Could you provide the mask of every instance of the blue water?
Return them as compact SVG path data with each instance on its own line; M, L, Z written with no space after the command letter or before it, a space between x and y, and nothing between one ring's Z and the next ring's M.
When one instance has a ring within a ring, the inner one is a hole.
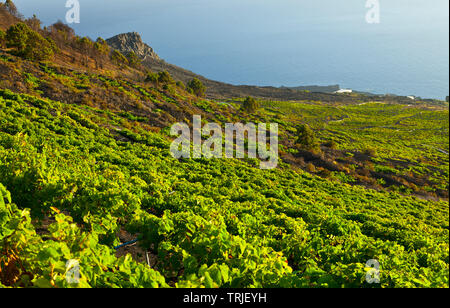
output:
M380 0L381 11L380 24L367 24L365 18L367 11L365 7L366 0L162 0L93 1L81 0L81 23L73 26L80 35L87 35L94 39L100 36L106 38L122 32L136 31L141 33L144 41L151 45L162 58L169 62L186 68L209 78L235 84L244 84L284 86L340 84L344 88L380 93L388 93L444 99L449 93L449 0ZM65 0L16 0L17 7L28 17L35 13L48 25L59 19L64 20L66 12Z

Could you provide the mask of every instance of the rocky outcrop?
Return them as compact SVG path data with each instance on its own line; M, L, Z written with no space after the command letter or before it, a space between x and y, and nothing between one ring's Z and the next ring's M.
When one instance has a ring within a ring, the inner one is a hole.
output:
M159 56L156 53L152 48L143 42L141 37L138 33L134 32L120 34L106 40L107 43L113 48L119 51L125 55L130 52L134 52L142 61L150 59L156 60L160 60Z

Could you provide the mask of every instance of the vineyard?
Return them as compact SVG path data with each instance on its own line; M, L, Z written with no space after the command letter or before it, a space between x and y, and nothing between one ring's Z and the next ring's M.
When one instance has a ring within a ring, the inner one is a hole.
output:
M126 115L80 105L68 104L0 90L0 136L1 282L3 286L40 287L243 287L448 287L448 218L448 201L427 201L395 192L377 191L321 178L299 170L294 171L284 162L277 170L259 170L255 160L190 159L177 161L167 152L171 142L164 133L151 133ZM113 247L121 243L119 236L123 232L139 238L139 245L151 254L154 264L152 268L138 260L143 256L118 256ZM381 265L381 285L366 284L366 261L376 259ZM72 259L79 260L81 276L79 285L66 282L66 261Z
M449 106L447 102L390 97L373 99L362 94L340 96L302 93L306 100L282 101L267 98L205 97L205 89L198 79L185 85L166 72L151 72L139 63L139 59L112 51L101 37L95 42L75 35L71 29L59 23L42 30L35 17L16 26L22 17L7 12L2 4L0 8L0 287L82 288L86 287L221 288L396 288L449 287ZM178 121L192 125L193 115L200 115L205 123L277 123L279 127L279 161L276 169L261 171L258 159L175 159L170 154L170 126ZM372 282L373 262L379 263L378 282ZM18 45L10 42L24 38ZM330 98L324 102L313 98Z

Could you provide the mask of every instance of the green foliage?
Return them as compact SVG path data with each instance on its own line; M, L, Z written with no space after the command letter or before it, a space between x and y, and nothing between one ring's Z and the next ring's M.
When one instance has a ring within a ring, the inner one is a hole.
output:
M35 16L37 15L34 15L30 18L26 19L25 23L31 28L35 31L39 31L41 28L41 21Z
M177 81L176 84L176 86L184 90L186 89L186 85L181 81Z
M87 37L77 37L76 42L75 40L76 45L81 51L86 53L88 50L94 47L94 43Z
M24 55L26 49L29 44L29 40L28 35L29 34L31 30L26 24L22 23L18 23L18 24L10 27L7 31L7 46L10 48L16 48L17 55L18 54Z
M259 107L259 105L257 101L252 97L247 97L244 101L242 105L242 109L246 112L248 113L252 113L256 112Z
M166 71L162 71L157 73L151 72L147 73L146 77L145 82L149 82L154 84L155 85L163 85L167 86L170 85L175 84L175 81L170 74Z
M375 149L371 147L367 147L364 151L363 153L368 156L373 157L377 156L377 154L376 149Z
M257 113L236 112L240 104L190 98L191 104L223 122L246 121L279 123L281 140L286 142L279 148L295 156L303 152L291 147L298 139L302 146L315 149L320 142L331 148L339 144L340 162L347 159L354 163L348 170L332 172L310 162L307 167L318 174L328 174L326 180L281 164L277 170L261 171L249 160L175 160L170 156L166 128L159 133L149 132L152 116L142 113L102 110L75 104L54 101L0 89L0 286L27 287L167 287L166 281L177 287L375 287L365 281L367 259L377 259L381 265L381 287L448 287L448 202L418 199L410 194L413 188L395 186L396 191L377 191L354 185L360 181L349 172L372 163L373 171L397 177L416 175L421 179L428 175L433 182L427 190L448 189L448 110L387 104L345 105L316 102L261 102ZM28 71L19 66L15 67L30 92L56 79L74 93L107 91L140 102L155 103L154 114L160 120L176 121L168 112L169 107L179 110L187 106L183 91L174 91L173 79L163 73L149 74L148 81L156 85L163 84L167 92L151 85L143 86L123 79L62 70L50 65L15 61L38 67L39 72ZM140 236L139 246L152 253L157 262L152 269L127 257L117 259L111 247L119 244L118 231ZM69 285L65 279L67 260L78 260L82 268L80 284ZM12 66L16 58L5 54L0 60ZM365 156L360 154L371 148L376 148L376 155ZM370 178L374 183L385 187L387 180ZM303 129L296 130L298 123L305 123ZM359 156L366 161L355 161Z
M61 21L59 21L49 26L47 30L48 30L51 36L57 40L60 47L63 47L63 45L68 43L72 43L75 38L76 40L75 32L71 27Z
M158 73L150 72L149 72L146 77L145 82L150 82L156 85L159 83L159 77Z
M328 141L324 144L324 145L329 148L332 149L337 149L338 145L336 141L334 140L330 140Z
M30 60L37 61L48 60L53 56L55 47L51 42L43 38L40 34L33 30L28 26L24 23L19 23L12 26L7 30L6 37L6 41L7 47L15 49L14 53L19 56L23 57Z
M166 281L175 281L178 287L449 287L449 223L448 201L424 200L391 192L376 191L327 180L285 167L269 171L260 169L240 160L175 160L169 154L169 142L163 135L140 129L141 118L128 113L118 113L90 108L77 104L68 104L0 90L0 252L0 282L3 286L48 287L167 287ZM117 233L120 229L139 235L139 244L155 256L157 264L152 270L145 264L138 264L129 257L116 258L111 248L118 243ZM377 259L381 265L381 285L371 285L366 282L366 261ZM78 260L81 268L80 284L69 285L65 279L67 260ZM44 227L39 224L46 217L52 220L50 226ZM120 81L103 78L110 85L122 85ZM352 180L340 172L338 177L347 182ZM315 105L316 116L321 110Z
M12 16L19 17L20 13L19 15L17 8L13 2L12 0L6 0L4 4L2 2L2 5Z
M296 143L300 145L303 148L307 150L314 150L318 149L319 145L318 141L314 132L307 124L301 124L297 129L297 138Z
M112 62L120 67L123 67L129 64L127 59L121 52L117 50L113 50L112 55L111 53L111 58Z
M99 37L96 41L94 45L94 48L101 54L106 55L109 53L110 49L110 48L107 43L103 38Z
M2 48L6 47L6 33L0 29L0 48Z
M130 66L133 67L138 67L141 63L140 59L137 56L134 52L129 52L126 57Z
M57 53L60 52L60 51L53 39L49 38L51 37L46 37L45 39L48 43L48 48L50 48L51 49L53 53Z
M195 78L188 82L187 87L188 91L189 91L193 94L199 97L201 97L205 96L206 91L206 87L199 79Z

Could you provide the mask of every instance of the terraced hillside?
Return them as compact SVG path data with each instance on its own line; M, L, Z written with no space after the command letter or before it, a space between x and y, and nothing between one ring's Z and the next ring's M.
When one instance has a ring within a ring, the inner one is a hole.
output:
M335 286L354 287L369 286L365 281L365 262L376 258L382 265L382 287L426 286L448 286L448 203L422 200L389 192L378 192L358 186L351 186L293 170L285 164L273 171L259 170L255 161L223 160L174 160L168 153L169 143L164 135L150 132L139 122L129 121L129 115L35 98L1 90L0 176L2 185L2 242L2 284L8 286L68 286L65 277L66 260L77 259L81 262L82 283L78 286L145 286L294 287ZM116 259L113 248L127 234L139 238L142 249L150 254L153 264L152 269L138 261L144 257L136 253L134 262L128 257Z
M440 287L449 287L449 241L448 164L449 138L448 102L371 101L367 97L356 95L349 100L336 95L329 101L302 100L286 101L259 99L255 110L245 109L242 98L230 96L219 100L197 97L181 82L166 74L155 74L132 57L115 53L100 40L96 42L77 37L60 23L49 29L33 29L54 46L51 58L34 59L18 54L18 50L0 39L0 287ZM277 169L260 171L258 159L175 159L170 154L170 126L179 121L192 124L192 116L198 114L207 122L226 123L279 123L280 158ZM376 259L380 266L380 284L368 283L366 262ZM67 278L76 262L80 267L80 279L76 284ZM10 17L7 25L0 22L0 27L6 30L21 19ZM134 245L119 246L133 239Z

